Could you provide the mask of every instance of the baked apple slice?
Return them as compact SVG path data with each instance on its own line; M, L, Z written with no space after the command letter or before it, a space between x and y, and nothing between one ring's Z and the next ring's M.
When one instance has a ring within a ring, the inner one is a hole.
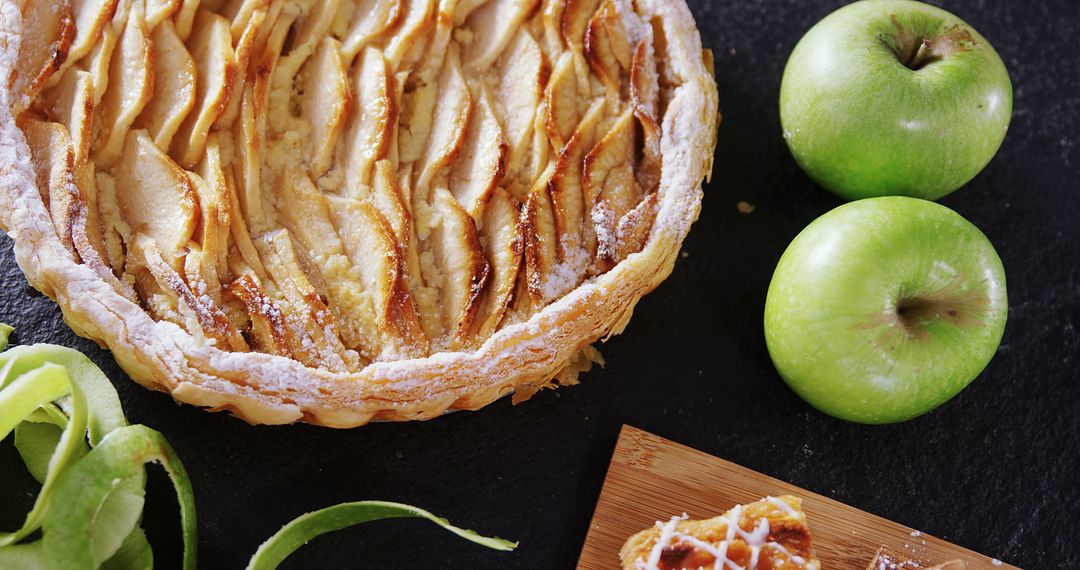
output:
M227 106L233 76L237 73L228 20L207 10L201 10L195 15L194 32L187 42L197 70L196 101L194 108L180 126L170 147L170 154L175 157L179 164L190 167L198 162L211 126Z
M154 29L152 36L155 58L154 96L143 109L138 121L139 127L146 128L158 147L166 149L170 147L173 137L180 128L182 123L195 106L196 98L196 65L170 21L164 21Z
M21 14L21 26L28 31L21 36L11 82L11 92L16 97L13 101L12 110L16 115L29 106L37 95L61 67L66 58L76 35L75 23L70 0L57 0L53 2L44 2L37 0L20 0L18 4Z
M108 77L100 103L95 110L95 123L101 125L94 148L95 161L103 165L110 165L120 157L129 129L154 94L155 63L152 40L146 27L141 2L134 2L130 7L123 30L109 56L108 63Z
M301 72L304 87L300 100L300 107L302 115L310 120L312 131L309 137L306 156L312 176L317 178L326 172L332 164L334 151L349 109L349 101L348 80L340 54L340 43L332 38L326 38L305 65L305 69Z
M176 273L182 272L184 254L196 228L198 213L194 188L186 171L178 166L172 159L158 148L145 130L129 131L123 150L124 159L114 170L118 206L122 217L134 233L143 234L152 239L164 262Z

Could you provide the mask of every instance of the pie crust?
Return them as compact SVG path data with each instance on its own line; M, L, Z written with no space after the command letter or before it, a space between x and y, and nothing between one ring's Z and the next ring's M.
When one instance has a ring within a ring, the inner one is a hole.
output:
M623 331L638 300L667 277L700 206L702 180L710 174L719 114L712 63L683 0L200 0L0 0L0 224L14 238L16 259L32 285L56 301L73 330L108 347L131 378L189 404L231 412L252 423L304 422L347 428L372 421L430 419L450 410L477 409L513 391L517 402L552 384L571 384L600 357L591 344Z

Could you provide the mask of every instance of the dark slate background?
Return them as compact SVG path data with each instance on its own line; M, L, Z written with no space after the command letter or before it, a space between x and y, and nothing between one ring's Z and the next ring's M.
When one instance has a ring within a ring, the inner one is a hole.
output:
M514 554L492 553L416 520L372 523L318 539L287 561L288 568L569 568L575 564L619 429L626 422L1028 569L1080 568L1080 545L1074 529L1080 500L1080 361L1080 200L1076 196L1080 171L1080 63L1074 38L1080 33L1080 4L1074 0L1026 2L996 0L940 2L988 36L1010 69L1015 91L1014 121L999 155L971 184L942 201L985 231L1005 261L1011 309L1002 347L983 375L948 405L900 426L866 427L832 419L806 406L778 379L764 347L761 319L765 294L774 265L790 240L811 220L841 203L802 175L781 140L776 101L785 58L803 31L844 2L833 0L691 1L706 46L714 50L723 115L713 182L706 187L704 208L672 277L641 303L627 332L601 347L609 364L586 375L580 387L543 392L522 406L503 401L477 413L457 413L427 423L381 424L344 432L308 426L254 427L226 415L206 413L130 383L105 351L69 332L55 304L30 289L13 261L10 239L0 242L0 319L18 327L17 342L54 342L85 350L115 380L130 420L162 430L175 447L191 475L198 503L200 568L241 568L263 539L301 513L349 500L380 499L415 503L463 526L522 541ZM179 558L177 509L165 475L153 468L145 522L161 568L175 567ZM0 446L0 528L13 528L30 503L32 486L8 440ZM749 216L736 211L740 199L757 206Z

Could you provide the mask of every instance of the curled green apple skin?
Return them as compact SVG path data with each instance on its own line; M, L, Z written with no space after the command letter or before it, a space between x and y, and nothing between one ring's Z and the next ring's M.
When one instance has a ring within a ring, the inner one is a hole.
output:
M784 137L799 166L820 185L847 200L894 194L935 200L966 184L990 162L1004 139L1012 113L1012 84L1003 62L988 41L964 21L942 9L910 0L861 0L837 10L816 24L795 46L784 71L780 96L780 112Z
M763 325L768 351L782 379L807 402L829 415L855 422L873 424L900 422L922 415L954 397L984 370L1000 344L1007 316L1006 280L1001 260L985 235L954 211L933 202L907 197L879 197L845 204L816 219L795 238L780 259L768 291Z

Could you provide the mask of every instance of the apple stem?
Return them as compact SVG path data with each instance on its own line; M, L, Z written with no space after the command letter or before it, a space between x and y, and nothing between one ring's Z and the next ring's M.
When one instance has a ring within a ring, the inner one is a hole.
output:
M970 30L962 28L958 25L954 25L948 28L941 35L929 37L922 36L904 27L894 14L892 20L897 32L893 46L894 52L901 63L912 71L917 71L932 63L971 49L975 45L976 41Z
M908 61L904 62L905 66L916 71L923 68L927 64L938 59L933 52L932 42L925 38L919 43L918 47Z

